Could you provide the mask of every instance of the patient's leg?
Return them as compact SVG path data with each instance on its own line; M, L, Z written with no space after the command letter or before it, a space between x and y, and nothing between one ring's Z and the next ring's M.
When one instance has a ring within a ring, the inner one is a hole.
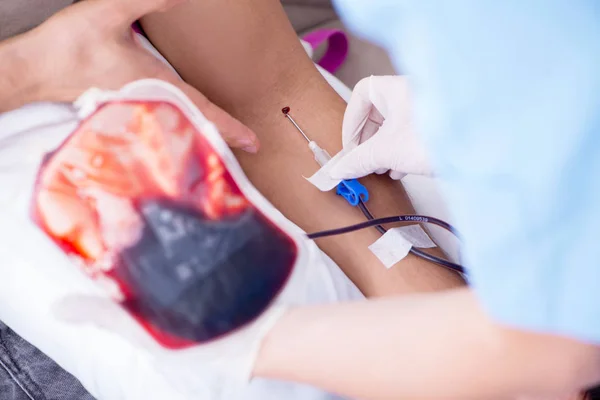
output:
M143 25L151 40L187 81L255 131L260 138L261 148L258 155L236 154L246 173L256 187L284 214L308 232L333 228L364 221L362 214L333 193L322 193L306 182L303 176L309 176L318 168L303 138L281 114L282 107L290 106L294 117L309 135L333 155L341 149L341 125L345 104L320 75L303 50L278 0L199 0L186 3L165 14L158 14L145 18ZM461 279L453 273L411 255L387 271L367 248L381 235L372 229L318 241L319 245L368 296L384 295L443 289L463 284ZM371 194L369 205L376 217L413 212L409 201L401 186L385 177L374 176L363 179Z

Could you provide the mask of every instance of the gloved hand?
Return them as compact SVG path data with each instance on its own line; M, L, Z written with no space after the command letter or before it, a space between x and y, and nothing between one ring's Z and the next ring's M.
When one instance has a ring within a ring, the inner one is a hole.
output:
M384 173L388 171L393 179L400 179L407 174L426 175L432 174L426 153L414 129L411 99L407 78L400 76L372 76L362 80L356 85L344 116L342 135L343 143L343 154L336 157L336 162L328 172L333 179L347 179L358 178L373 173Z

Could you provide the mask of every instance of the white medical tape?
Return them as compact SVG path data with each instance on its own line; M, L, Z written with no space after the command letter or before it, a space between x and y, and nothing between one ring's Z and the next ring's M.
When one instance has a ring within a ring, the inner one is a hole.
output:
M420 225L416 224L414 225L410 225L397 228L392 228L399 230L401 235L407 240L415 247L420 248L432 248L436 247L436 245L429 236L423 228Z
M381 261L384 266L388 269L406 257L413 245L408 240L404 238L396 228L389 230L374 243L367 248Z
M329 172L334 165L336 165L337 161L342 157L347 154L347 151L343 150L337 154L328 162L318 170L315 174L310 177L305 179L321 191L329 191L336 187L343 180L339 179L335 179L331 178Z
M406 257L412 247L425 248L429 248L436 247L435 243L431 240L425 231L418 225L404 226L406 227L393 228L389 230L375 242L367 248L381 261L384 266L388 269Z
M369 117L367 114L363 120L355 130L349 141L345 141L344 148L333 157L314 174L309 178L305 178L312 184L321 191L329 191L336 187L343 179L332 179L329 172L337 163L342 158L358 147L361 141L361 136L364 126L369 121ZM372 131L371 136L376 132Z

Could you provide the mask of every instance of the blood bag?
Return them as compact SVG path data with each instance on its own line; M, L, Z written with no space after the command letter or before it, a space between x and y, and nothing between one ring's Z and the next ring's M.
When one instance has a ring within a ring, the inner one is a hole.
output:
M85 117L74 132L54 151L46 157L38 172L31 208L33 220L69 257L73 263L106 289L110 295L162 346L171 349L182 349L213 340L245 326L260 316L282 292L298 261L300 250L299 240L280 222L279 214L248 182L231 153L214 129L188 101L161 83L145 82L123 91L100 95L96 92L83 98L80 107Z

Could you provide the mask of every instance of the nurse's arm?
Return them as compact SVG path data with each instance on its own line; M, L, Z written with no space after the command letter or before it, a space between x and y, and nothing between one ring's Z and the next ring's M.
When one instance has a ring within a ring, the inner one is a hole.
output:
M371 399L513 399L525 394L554 397L573 394L600 381L600 348L555 336L523 332L498 325L488 318L469 289L458 289L447 293L415 295L354 303L300 308L290 311L265 339L255 370L255 376L274 378L308 383L352 398Z

